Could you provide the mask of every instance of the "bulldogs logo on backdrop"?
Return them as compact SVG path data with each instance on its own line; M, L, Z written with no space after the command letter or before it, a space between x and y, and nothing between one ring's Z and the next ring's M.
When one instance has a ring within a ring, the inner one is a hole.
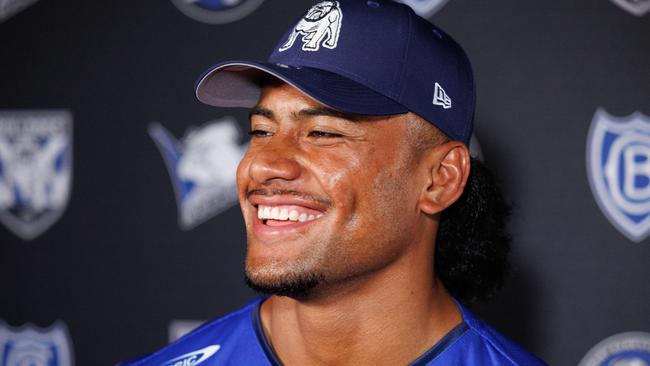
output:
M650 118L638 112L626 117L620 118L612 116L603 109L598 109L592 121L587 142L587 171L592 191L601 209L612 224L633 241L638 242L650 235Z
M230 118L225 118L220 120L209 122L198 128L191 130L180 142L159 123L152 123L149 128L149 133L155 142L166 164L173 183L177 201L179 226L184 230L188 230L229 208L237 204L236 183L236 168L246 149L246 145L240 145L241 134L234 119Z
M20 328L14 328L6 325L0 320L0 365L7 366L71 366L75 363L72 353L72 344L66 327L63 323L59 322L46 329L36 327L32 325L27 325Z
M233 22L243 18L250 14L262 4L264 0L172 0L172 3L183 13L193 19L202 22L212 24L223 24Z
M31 5L38 0L0 0L0 24L7 19Z
M280 47L279 51L284 51L292 47L299 35L302 35L302 50L307 51L318 51L322 42L324 47L331 49L336 48L338 42L343 16L338 1L323 1L310 8L305 16L298 22L289 36L288 40Z
M396 0L409 6L419 15L426 18L431 16L439 10L443 6L444 6L447 0Z
M171 320L168 326L168 342L171 343L179 339L202 325L207 321L203 320Z
M612 0L613 2L629 12L637 16L642 16L650 11L650 0Z
M71 182L72 158L72 117L67 111L10 111L0 113L0 221L11 231L25 240L33 239L49 228L63 213L68 201Z
M642 332L626 332L609 337L599 343L595 346L583 357L578 366L650 366L650 334Z

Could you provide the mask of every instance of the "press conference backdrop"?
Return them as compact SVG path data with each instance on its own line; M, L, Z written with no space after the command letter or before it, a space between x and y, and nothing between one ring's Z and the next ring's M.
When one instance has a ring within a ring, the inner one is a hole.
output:
M280 0L160 1L3 0L0 9L0 365L16 365L29 358L39 365L109 365L156 349L199 323L225 314L257 296L242 283L245 232L234 194L234 170L246 147L247 111L204 106L193 97L193 83L204 69L223 59L265 59L287 27L302 16L312 2ZM650 356L650 136L650 0L513 1L411 1L417 10L453 35L464 46L473 63L478 91L475 135L486 163L496 172L513 207L513 275L497 300L474 307L487 321L553 365L649 365Z

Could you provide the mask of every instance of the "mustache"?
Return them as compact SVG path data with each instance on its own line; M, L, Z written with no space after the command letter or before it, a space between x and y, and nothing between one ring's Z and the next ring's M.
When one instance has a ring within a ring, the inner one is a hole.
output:
M332 207L332 201L327 197L320 196L294 190L284 189L278 189L259 188L250 190L246 193L246 197L249 198L254 195L266 196L285 195L297 197L303 199L317 202L328 207Z

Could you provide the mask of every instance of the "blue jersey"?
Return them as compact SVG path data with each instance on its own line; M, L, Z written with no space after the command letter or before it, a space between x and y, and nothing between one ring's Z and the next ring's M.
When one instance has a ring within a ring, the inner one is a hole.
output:
M212 322L206 324L159 351L144 357L120 364L120 366L179 366L256 365L281 365L269 345L263 332L260 320L259 310L263 297L253 301L241 309ZM474 366L499 365L544 365L544 363L512 341L506 338L474 315L462 305L458 304L464 320L426 352L409 364L412 365L470 365Z

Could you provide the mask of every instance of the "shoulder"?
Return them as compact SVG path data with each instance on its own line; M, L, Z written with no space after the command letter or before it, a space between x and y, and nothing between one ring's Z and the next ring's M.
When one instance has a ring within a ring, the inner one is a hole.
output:
M118 364L118 366L175 365L179 362L187 361L194 364L200 361L208 365L215 365L241 363L251 363L260 364L265 358L264 353L258 341L253 325L253 319L260 303L263 299L256 299L238 310L216 320L209 322L160 350L151 354Z
M477 317L465 307L459 304L467 329L452 345L435 360L439 364L477 365L540 366L546 365L545 363L516 343L503 335Z

